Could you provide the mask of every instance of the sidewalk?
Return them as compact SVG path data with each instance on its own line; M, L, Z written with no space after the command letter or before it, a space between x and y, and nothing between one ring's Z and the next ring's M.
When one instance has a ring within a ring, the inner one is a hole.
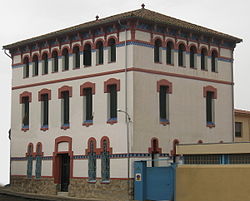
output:
M80 198L70 197L62 196L64 197L54 195L50 195L38 194L28 193L18 192L12 191L10 187L0 187L0 195L5 195L10 196L23 198L31 200L35 200L52 201L75 201L73 200L80 201L106 201L104 200L100 200L88 198Z

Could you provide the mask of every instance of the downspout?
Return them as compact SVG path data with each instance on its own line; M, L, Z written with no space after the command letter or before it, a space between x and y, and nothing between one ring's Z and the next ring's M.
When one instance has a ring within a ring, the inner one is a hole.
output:
M233 137L232 135L233 139L233 142L235 142L235 119L234 104L234 77L233 73L234 75L233 64L234 60L233 55L233 51L235 50L232 50L231 55L232 62L231 63L231 69L232 73L231 71L232 88L232 128L233 134L232 132Z
M130 147L129 130L129 126L130 120L128 118L128 107L127 98L128 94L127 79L127 30L126 26L121 24L120 20L118 20L118 22L121 27L125 27L125 65L124 69L125 75L124 73L125 79L125 105L126 121L126 125L127 143L127 150L128 158L127 166L128 172L127 170L128 188L128 195L130 198Z

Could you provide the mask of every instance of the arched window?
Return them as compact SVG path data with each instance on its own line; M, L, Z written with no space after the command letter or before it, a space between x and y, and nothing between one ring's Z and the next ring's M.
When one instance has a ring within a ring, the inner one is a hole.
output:
M73 68L80 68L80 53L78 45L77 47L76 45L73 49Z
M42 161L42 147L41 143L38 143L36 149L36 167L35 174L36 178L40 178L41 177Z
M108 45L108 60L109 64L111 62L116 62L116 43L114 39L112 37L110 40L109 38Z
M201 70L207 70L207 51L204 47L201 51Z
M107 139L103 139L105 140L102 140L102 145L101 162L101 172L102 182L109 181L110 177L110 163L109 152L108 147L109 149L109 144Z
M88 178L90 182L96 180L96 154L95 150L96 148L96 144L94 140L93 139L89 141L89 145L88 162L88 177L90 178Z
M48 74L48 57L47 53L44 53L42 57L42 74Z
M167 64L174 64L174 47L173 42L169 41L167 44L167 49L166 56Z
M214 72L218 72L218 55L216 51L212 51L211 58L211 71Z
M64 71L69 70L69 56L68 49L66 48L64 48L62 52L62 68Z
M36 55L34 55L32 59L32 66L33 72L33 76L37 76L38 74L38 56Z
M91 62L92 64L91 59L92 61L91 52L91 45L90 44L86 44L84 47L84 62L83 60L84 66L91 66Z
M31 142L28 146L27 155L27 176L28 178L32 178L32 174L33 162L33 145Z
M160 39L156 39L158 40L155 40L154 49L154 61L155 63L159 63L161 62L162 48L162 43Z
M97 41L96 48L96 64L103 64L103 43L104 42L100 41L98 43Z
M53 51L52 54L52 72L58 72L58 55L57 51Z
M197 51L195 46L191 46L190 51L190 68L196 68L197 62Z
M23 69L23 77L25 78L29 77L29 58L27 57L25 57L23 61L24 64Z
M184 67L186 64L186 60L185 62L186 55L185 51L186 49L184 45L182 44L180 44L178 48L178 66L180 66Z

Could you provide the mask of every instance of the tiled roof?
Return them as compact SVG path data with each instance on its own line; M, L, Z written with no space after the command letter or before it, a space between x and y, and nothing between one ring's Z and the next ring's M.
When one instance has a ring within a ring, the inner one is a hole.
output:
M240 115L250 115L250 111L246 110L236 109L234 110L235 114Z
M117 21L132 18L142 19L151 22L158 23L163 25L167 25L175 28L179 28L185 30L212 36L217 37L228 40L233 42L238 43L242 41L242 39L210 29L200 26L187 22L171 17L143 8L140 9L123 13L104 18L93 21L88 22L57 31L46 34L36 37L10 44L3 47L5 49L9 49L13 48L30 43L37 42L46 39L77 31L80 31L88 28L95 27Z

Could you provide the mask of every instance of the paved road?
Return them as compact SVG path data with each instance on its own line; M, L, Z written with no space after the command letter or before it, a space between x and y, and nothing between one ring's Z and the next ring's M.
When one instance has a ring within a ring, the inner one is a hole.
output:
M39 200L31 199L27 199L13 196L1 195L0 193L0 201L37 201Z

